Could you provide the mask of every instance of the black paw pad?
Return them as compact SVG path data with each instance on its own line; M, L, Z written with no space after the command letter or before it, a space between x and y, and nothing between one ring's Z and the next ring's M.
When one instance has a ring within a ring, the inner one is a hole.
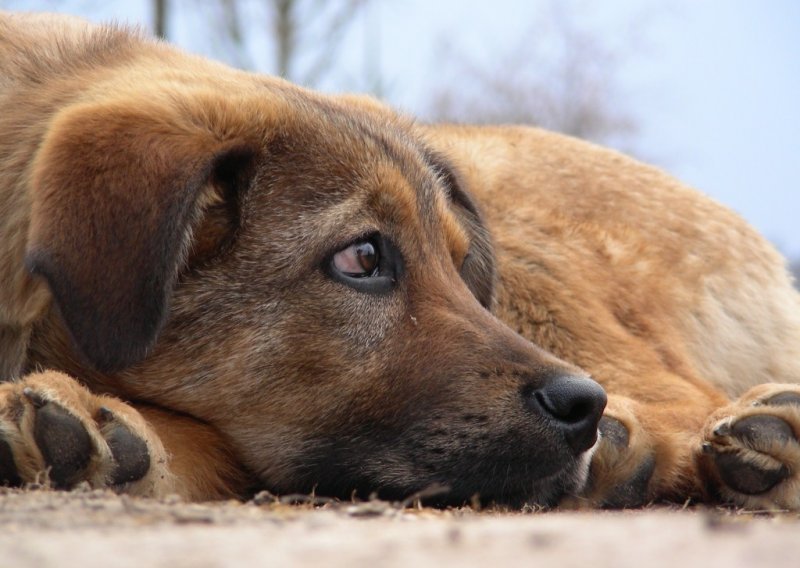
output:
M1 438L0 439L0 485L15 486L21 485L21 482L11 448L7 441Z
M753 415L738 420L733 426L731 430L732 435L749 444L756 447L763 447L775 441L784 443L795 439L791 426L783 420L774 416L764 415Z
M647 503L648 487L650 479L654 472L656 463L653 456L649 456L639 466L633 476L624 483L618 486L606 496L603 503L603 507L612 509L631 508L641 507Z
M598 428L602 435L603 440L611 443L619 448L626 448L629 443L629 433L627 428L620 421L615 418L607 416L603 416L599 422Z
M784 392L775 395L763 401L764 404L777 406L792 405L796 405L800 406L800 393L790 392Z
M737 453L721 453L714 457L719 474L724 483L736 491L746 494L754 495L764 493L786 478L790 473L784 465L777 469L767 470L742 459Z
M53 402L46 402L37 409L34 424L34 438L49 469L50 480L56 488L69 488L81 480L81 476L88 465L93 451L92 443L89 435L80 421L59 405Z
M137 481L146 475L150 467L150 458L146 443L142 439L135 435L125 426L115 421L106 434L106 440L110 448L116 464L111 476L111 483L115 485Z

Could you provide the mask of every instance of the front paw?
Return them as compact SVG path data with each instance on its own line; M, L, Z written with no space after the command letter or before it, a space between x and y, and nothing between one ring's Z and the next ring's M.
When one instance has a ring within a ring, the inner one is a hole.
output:
M569 508L576 507L589 507L615 509L640 507L652 500L651 481L656 467L655 452L649 436L639 423L630 405L624 401L610 398L606 412L599 424L600 437L589 467L589 474L584 488L579 496L566 499L561 505Z
M752 509L781 509L800 510L800 390L800 386L769 384L754 388L733 404L718 411L710 418L705 427L702 459L712 488L726 501Z
M46 482L55 488L68 489L87 481L91 487L109 487L139 494L152 494L169 481L164 451L159 440L134 408L110 397L95 396L68 376L53 371L27 376L22 382L0 384L0 484L17 485L33 482Z

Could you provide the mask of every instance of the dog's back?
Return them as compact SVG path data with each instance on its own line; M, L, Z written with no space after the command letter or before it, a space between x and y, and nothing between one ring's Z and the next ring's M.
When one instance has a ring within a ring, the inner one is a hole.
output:
M567 360L577 362L597 376L609 375L610 345L620 345L608 335L613 328L660 351L659 364L679 366L734 396L759 383L800 381L800 297L791 282L783 260L773 246L735 213L651 167L607 149L553 133L529 128L433 127L428 133L437 145L471 167L460 170L484 209L498 249L501 285L511 270L523 270L526 279L499 290L498 313L508 321L515 317L511 308L523 285L535 304L559 313L559 325L570 328L568 335L548 332L545 325L523 334ZM600 333L593 339L586 313L596 319L608 315ZM627 360L640 350L631 348ZM530 270L532 260L541 268ZM611 365L621 372L623 365Z

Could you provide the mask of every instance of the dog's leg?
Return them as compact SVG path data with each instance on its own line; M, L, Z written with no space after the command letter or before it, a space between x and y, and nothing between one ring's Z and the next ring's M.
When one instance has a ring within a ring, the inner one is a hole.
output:
M800 384L772 384L755 386L733 403L718 410L709 417L703 430L703 446L702 467L711 490L727 501L751 509L781 509L800 510L800 411Z
M95 395L69 376L57 372L50 371L28 375L20 381L0 384L0 484L21 485L32 482L47 482L55 488L69 489L85 481L94 488L111 488L131 494L157 497L175 493L187 499L205 499L229 496L236 491L237 469L225 450L221 439L211 428L192 419L145 407L140 411L112 397Z
M702 390L684 383L680 390L659 393L645 384L646 395L634 397L609 394L608 404L599 425L601 435L589 469L589 475L585 488L579 496L565 500L564 506L572 507L628 508L641 506L650 502L668 500L682 502L689 498L703 499L707 498L699 468L698 456L702 441L700 433L708 415L727 403L724 396Z

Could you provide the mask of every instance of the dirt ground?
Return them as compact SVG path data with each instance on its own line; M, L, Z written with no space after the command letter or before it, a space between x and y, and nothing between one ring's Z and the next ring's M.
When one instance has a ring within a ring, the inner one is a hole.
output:
M385 502L327 504L323 506L291 505L264 498L247 503L188 504L169 499L161 501L136 499L98 491L55 492L44 490L23 491L0 489L0 567L189 567L312 566L316 567L389 566L420 568L427 566L484 566L635 567L725 568L763 566L797 568L800 564L800 514L739 513L721 509L652 507L642 511L517 513L463 510L401 509Z

